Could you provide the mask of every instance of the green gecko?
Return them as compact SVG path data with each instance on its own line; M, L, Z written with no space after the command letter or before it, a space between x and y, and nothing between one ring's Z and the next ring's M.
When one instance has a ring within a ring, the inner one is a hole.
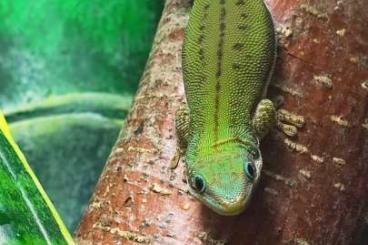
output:
M266 135L269 130L276 122L276 113L272 102L264 98L273 70L276 54L276 43L273 23L270 13L262 0L194 0L188 25L186 29L182 57L182 64L187 106L178 110L175 120L179 142L185 152L187 180L192 194L217 213L223 215L235 215L241 213L248 204L260 176L263 162L259 146L259 140Z

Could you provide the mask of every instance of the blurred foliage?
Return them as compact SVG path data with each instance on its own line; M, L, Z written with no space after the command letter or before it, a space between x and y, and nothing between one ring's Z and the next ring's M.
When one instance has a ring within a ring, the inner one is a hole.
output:
M22 153L12 137L7 124L2 113L0 111L0 185L1 189L0 194L0 243L3 244L61 244L69 244L72 238L49 199L45 193L24 157Z
M39 0L35 1L23 0L5 0L0 2L0 76L1 80L0 87L1 95L0 104L2 108L54 94L66 93L80 91L96 91L120 93L134 93L151 45L152 36L162 7L162 1L140 0L88 0Z
M74 229L90 196L107 157L121 127L145 65L152 42L153 35L164 3L160 0L39 0L35 1L23 0L2 0L0 6L0 107L4 110L16 139L49 195L70 229Z

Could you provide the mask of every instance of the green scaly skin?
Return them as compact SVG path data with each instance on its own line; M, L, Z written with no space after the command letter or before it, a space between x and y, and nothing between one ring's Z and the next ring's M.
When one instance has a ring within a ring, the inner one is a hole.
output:
M195 0L192 8L188 25L186 30L183 51L183 71L187 103L188 107L182 108L178 111L176 119L177 132L182 146L187 147L185 152L188 182L192 194L217 213L224 215L235 215L240 213L244 210L259 179L262 165L262 158L259 149L259 141L275 123L275 111L271 101L263 98L274 67L276 51L276 44L273 23L269 12L262 0Z

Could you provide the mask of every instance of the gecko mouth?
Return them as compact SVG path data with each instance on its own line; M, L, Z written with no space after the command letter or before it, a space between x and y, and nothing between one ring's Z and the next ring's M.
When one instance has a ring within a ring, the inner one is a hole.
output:
M237 215L243 212L245 209L247 205L249 198L249 196L244 194L244 193L240 195L235 199L230 201L225 201L224 199L220 198L216 195L211 195L211 193L198 193L193 189L189 186L191 195L195 197L208 207L215 212L220 215L227 216L232 216Z

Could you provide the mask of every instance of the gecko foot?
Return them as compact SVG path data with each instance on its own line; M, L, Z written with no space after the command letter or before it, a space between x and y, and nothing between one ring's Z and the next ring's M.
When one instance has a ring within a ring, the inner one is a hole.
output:
M277 112L277 127L285 134L290 137L294 137L296 136L298 132L298 128L302 128L305 124L305 120L303 116L297 115L288 111L284 109L279 109Z

